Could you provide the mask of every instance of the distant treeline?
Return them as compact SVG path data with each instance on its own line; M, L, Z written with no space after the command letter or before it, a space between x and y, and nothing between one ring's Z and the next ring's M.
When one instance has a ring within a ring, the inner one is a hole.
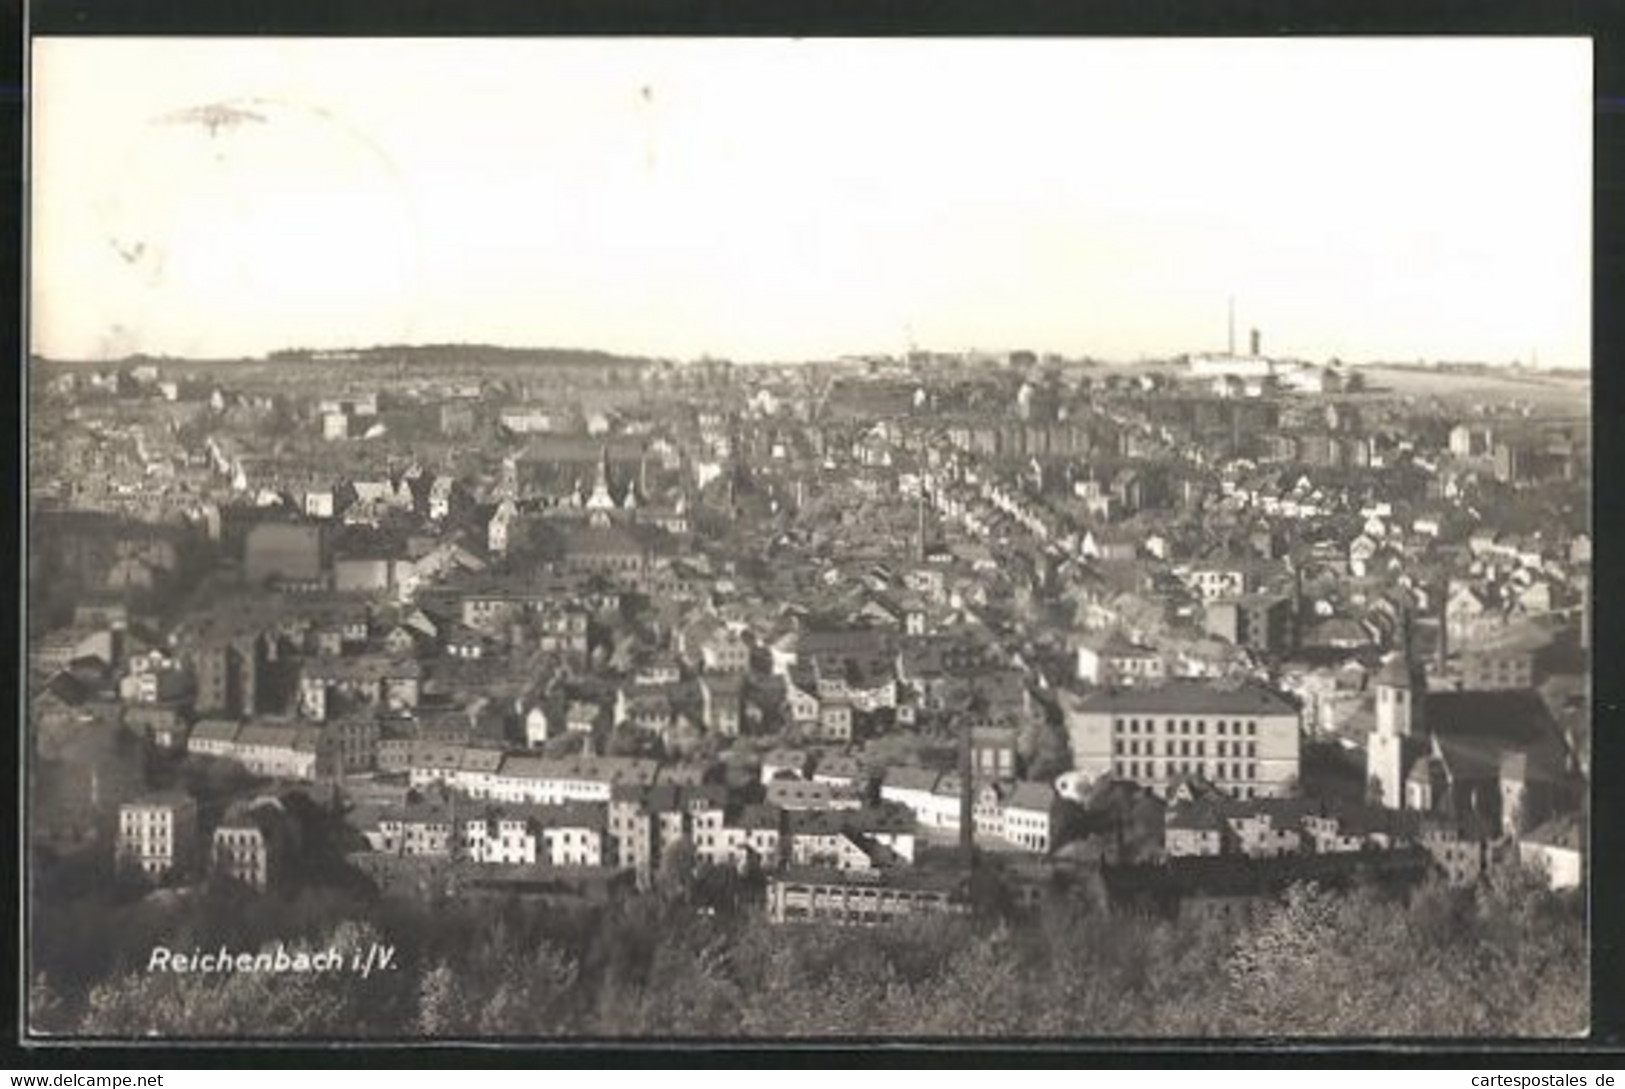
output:
M490 345L440 344L422 345L379 346L345 351L305 349L287 349L269 353L267 360L271 362L308 362L327 363L342 361L366 364L415 365L419 364L484 366L495 365L556 366L650 365L655 361L642 357L624 356L597 350L562 348L514 348Z
M1502 375L1516 373L1555 377L1580 377L1589 375L1589 368L1528 367L1521 363L1498 364L1481 362L1440 362L1426 363L1379 362L1364 364L1364 366L1404 372L1423 373L1479 374Z
M342 350L299 348L276 350L262 357L230 357L212 358L157 356L138 354L117 359L77 360L30 356L31 366L64 366L124 370L142 366L247 365L268 363L287 364L310 363L328 365L337 362L380 365L431 365L620 366L649 366L659 362L646 357L627 356L596 350L566 348L514 348L489 345L444 344L381 346Z

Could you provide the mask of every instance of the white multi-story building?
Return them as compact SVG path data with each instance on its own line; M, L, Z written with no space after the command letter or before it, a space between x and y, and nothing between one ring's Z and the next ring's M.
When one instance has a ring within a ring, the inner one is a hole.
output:
M438 783L473 798L502 802L559 805L572 802L608 802L616 784L648 785L653 782L658 762L644 759L613 757L582 757L555 759L525 754L505 754L497 750L458 745L423 743L408 758L409 783L417 788Z
M1166 664L1162 656L1152 648L1135 645L1114 634L1096 643L1084 643L1077 648L1077 674L1079 679L1098 686L1133 685L1161 682L1166 674Z
M1299 775L1300 711L1285 695L1256 684L1230 685L1173 679L1156 687L1104 690L1082 697L1063 692L1062 701L1076 769L1091 779L1110 777L1134 781L1162 793L1186 778L1199 775L1238 799L1281 796Z
M186 795L167 795L128 803L120 807L116 859L121 868L138 869L147 876L155 878L174 871L185 872L191 869L195 861L197 830L197 806L195 800Z

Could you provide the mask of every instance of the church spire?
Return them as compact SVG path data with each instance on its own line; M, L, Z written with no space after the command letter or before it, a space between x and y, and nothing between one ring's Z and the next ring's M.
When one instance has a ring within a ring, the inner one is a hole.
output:
M614 509L615 503L610 486L609 459L607 444L601 448L601 454L597 467L594 485L591 493L586 502L587 509L591 511L606 511Z

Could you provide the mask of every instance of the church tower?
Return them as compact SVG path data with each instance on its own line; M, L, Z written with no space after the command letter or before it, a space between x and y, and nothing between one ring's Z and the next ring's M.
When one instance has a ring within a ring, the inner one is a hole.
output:
M608 449L606 445L601 451L601 455L597 465L596 477L592 491L584 504L589 511L612 511L616 505L611 490Z
M1382 806L1395 809L1403 807L1404 779L1408 770L1406 756L1416 751L1415 738L1420 738L1422 727L1420 712L1427 690L1425 673L1403 653L1390 656L1375 679L1375 727L1367 742L1367 775L1379 783Z

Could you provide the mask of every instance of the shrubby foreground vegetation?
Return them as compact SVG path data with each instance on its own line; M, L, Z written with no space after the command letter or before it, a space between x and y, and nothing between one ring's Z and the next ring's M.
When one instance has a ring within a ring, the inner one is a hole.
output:
M34 916L35 956L29 1015L35 1031L108 1037L783 1037L1482 1036L1566 1036L1584 1032L1589 1017L1584 908L1577 896L1554 896L1520 873L1507 873L1479 889L1422 888L1405 905L1368 891L1334 895L1305 885L1245 923L1193 922L1099 913L1059 899L1022 924L967 918L913 919L874 929L768 925L756 911L703 915L680 895L649 895L604 908L563 911L513 903L485 905L379 903L329 891L283 900L216 888L183 903L88 901ZM363 978L359 973L191 975L145 971L151 947L251 950L279 941L312 949L364 949L373 942L396 946L399 967Z

